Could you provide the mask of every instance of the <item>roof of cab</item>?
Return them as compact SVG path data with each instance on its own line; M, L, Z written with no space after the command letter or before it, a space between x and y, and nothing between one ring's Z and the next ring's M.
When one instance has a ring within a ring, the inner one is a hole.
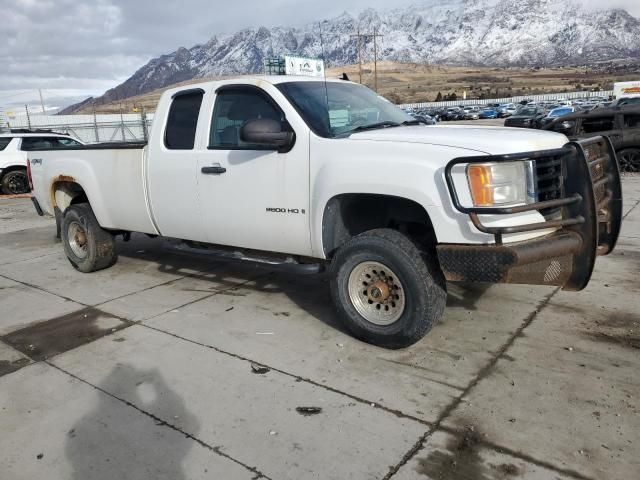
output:
M234 84L259 85L264 82L274 85L293 82L320 82L343 83L354 83L352 82L336 78L329 78L305 76L281 75L256 75L250 76L240 77L190 84L166 90L165 94L172 95L181 91L196 89L200 88L206 90L226 85Z

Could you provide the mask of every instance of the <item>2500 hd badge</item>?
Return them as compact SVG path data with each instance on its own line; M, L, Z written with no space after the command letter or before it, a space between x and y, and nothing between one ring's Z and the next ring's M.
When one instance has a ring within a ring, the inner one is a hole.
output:
M306 210L304 209L299 209L275 208L267 207L265 212L272 213L278 213L299 214L306 214Z

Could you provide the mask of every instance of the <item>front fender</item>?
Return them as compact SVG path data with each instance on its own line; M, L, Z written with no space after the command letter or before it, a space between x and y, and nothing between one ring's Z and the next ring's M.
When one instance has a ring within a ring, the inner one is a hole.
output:
M392 196L406 199L421 205L429 215L439 242L484 243L491 237L474 230L467 217L455 211L447 190L444 175L444 166L454 157L469 154L468 150L438 145L342 139L337 140L314 138L311 145L311 182L310 187L311 203L310 222L313 256L325 259L322 235L323 217L326 205L333 197L344 194L371 194Z

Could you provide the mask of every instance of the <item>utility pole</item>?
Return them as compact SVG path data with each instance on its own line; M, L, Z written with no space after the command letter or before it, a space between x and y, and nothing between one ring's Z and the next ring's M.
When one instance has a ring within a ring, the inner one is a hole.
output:
M377 50L377 38L382 38L385 36L377 34L377 27L376 27L373 34L361 34L359 28L358 29L356 34L351 36L351 38L357 37L358 41L358 53L359 75L359 81L362 85L362 40L372 38L374 43L374 88L377 93L378 89L378 83L377 60L378 53Z
M359 74L359 83L362 84L362 63L361 46L362 36L360 33L359 27L357 31L358 32L354 35L349 36L352 38L357 37L358 45L358 54Z
M38 89L40 100L42 111L43 114L46 114L43 100L42 91L41 89Z
M377 26L374 30L373 38L374 42L374 88L375 92L378 92L378 82L377 61L377 36L378 38L377 30Z
M32 125L31 124L29 112L28 105L25 104L25 109L27 120L28 129L30 130L32 129Z

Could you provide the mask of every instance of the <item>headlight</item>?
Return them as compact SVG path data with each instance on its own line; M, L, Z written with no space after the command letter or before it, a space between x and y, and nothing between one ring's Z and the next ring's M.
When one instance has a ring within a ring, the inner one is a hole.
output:
M471 164L467 166L467 177L473 203L475 207L509 206L534 203L537 201L537 187L535 161L531 160L519 161L497 163Z
M574 127L575 123L574 121L563 121L562 123L561 121L560 127L565 130L568 130Z

